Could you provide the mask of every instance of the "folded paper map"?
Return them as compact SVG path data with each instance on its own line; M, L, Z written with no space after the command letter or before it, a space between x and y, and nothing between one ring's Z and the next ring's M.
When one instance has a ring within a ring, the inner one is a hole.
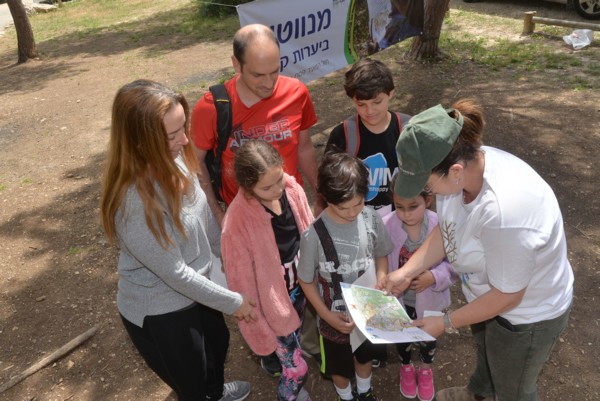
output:
M436 339L419 328L412 325L412 321L396 297L384 294L382 291L353 284L341 283L342 294L351 317L362 334L373 343L406 343L424 341L433 341Z

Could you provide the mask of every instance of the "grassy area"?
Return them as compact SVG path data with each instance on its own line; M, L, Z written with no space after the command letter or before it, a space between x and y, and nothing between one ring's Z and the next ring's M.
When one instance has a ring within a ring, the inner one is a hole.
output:
M600 89L600 53L598 47L593 45L581 51L573 51L562 41L562 36L570 34L571 28L537 24L535 34L521 37L522 21L495 16L468 12L463 10L451 10L446 17L440 41L440 48L444 50L451 61L461 62L466 59L485 66L494 71L510 69L520 72L532 72L544 70L557 70L556 79L568 83L574 90ZM480 27L487 27L483 31Z
M493 71L511 69L523 73L550 69L558 72L557 76L577 90L600 88L600 57L597 45L578 52L571 51L562 41L562 36L570 33L571 29L544 25L537 25L536 34L521 38L522 22L518 20L452 9L446 17L440 40L440 48L448 57L446 62L460 63L466 60L485 66ZM137 45L158 37L164 37L171 41L193 42L199 40L209 41L230 38L239 26L237 15L219 18L202 15L199 10L199 2L192 0L79 0L64 3L63 7L53 12L31 16L31 21L37 43L60 42L68 46L69 41L93 40L94 36L109 33L119 33L130 43ZM16 48L16 38L13 30L8 30L2 46L14 52ZM367 24L361 24L362 19L366 20L366 7L357 7L358 18L357 29L366 30ZM355 32L355 37L359 41L368 39L368 35ZM408 49L411 39L397 45L401 49ZM170 50L168 46L160 50L155 50L156 57Z
M522 21L504 17L471 12L452 8L446 15L438 46L446 57L445 63L458 64L470 61L483 66L492 71L514 70L517 76L537 71L548 70L557 70L556 80L567 83L575 90L586 90L600 88L600 53L597 46L592 46L581 51L573 51L563 42L562 37L571 33L571 28L537 24L535 34L528 36L520 36L523 26ZM407 52L412 41L409 39L396 45L402 53Z
M220 19L205 17L200 15L198 2L191 0L79 0L63 3L63 7L48 13L41 13L31 16L30 19L37 44L66 37L83 39L107 31L121 31L127 34L132 41L139 41L141 37L149 35L182 35L191 39L216 40L231 36L240 25L236 15ZM14 30L9 29L3 42L12 43L16 49L16 36Z

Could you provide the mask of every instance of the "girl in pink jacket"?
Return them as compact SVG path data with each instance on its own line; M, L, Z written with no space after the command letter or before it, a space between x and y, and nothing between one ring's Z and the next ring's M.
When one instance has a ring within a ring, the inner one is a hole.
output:
M406 199L393 194L393 199L395 211L385 216L383 220L394 245L394 249L388 256L389 272L400 269L403 265L422 244L430 232L438 223L437 214L428 209L433 201L430 192L425 191L414 198ZM449 287L456 279L456 274L448 261L444 259L441 263L426 271L415 279L400 298L404 305L409 316L413 319L422 318L424 310L435 311L440 311L450 306L450 294ZM403 396L411 399L417 396L422 401L429 401L433 399L434 395L433 377L431 368L436 346L436 341L419 343L421 365L417 372L411 362L411 343L405 343L396 345L402 364L400 370L400 390ZM394 177L390 187L394 187Z
M252 350L259 355L268 355L275 352L282 366L282 372L278 386L277 399L281 401L311 400L303 387L307 374L308 367L302 356L299 340L300 329L305 305L305 298L297 280L296 271L301 233L309 226L313 218L305 193L296 180L283 172L283 160L277 151L267 142L250 140L237 150L234 160L234 171L240 189L228 209L224 220L221 243L223 264L229 288L255 301L258 317L256 321L239 320L240 332Z

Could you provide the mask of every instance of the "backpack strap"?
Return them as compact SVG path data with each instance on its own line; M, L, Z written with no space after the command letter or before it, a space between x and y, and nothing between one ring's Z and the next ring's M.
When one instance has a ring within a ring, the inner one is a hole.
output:
M213 189L217 197L220 197L220 189L222 186L222 154L225 149L232 130L232 110L230 98L224 84L218 84L209 87L217 113L217 122L216 126L217 134L217 146L214 152L214 157L206 159L207 165L211 178Z
M411 118L411 116L403 113L396 112L394 113L397 119L398 125L398 131L399 135L402 131L403 127Z
M322 218L318 218L313 225L318 236L324 252L326 260L333 263L335 271L330 273L332 280L334 295L333 300L342 299L342 292L341 287L342 277L337 271L340 264L339 261L338 254L330 234L326 227Z
M314 227L316 231L324 251L325 256L327 261L334 263L334 267L336 271L340 264L339 261L338 254L333 241L328 230L327 229L322 218L318 218L314 223Z
M347 153L356 157L358 155L358 151L360 147L359 118L358 114L348 117L343 123L344 131L346 142L346 151ZM393 112L397 120L398 128L398 136L402 131L404 123L405 124L410 120L411 116L397 112Z
M359 118L358 113L354 115L349 117L344 121L344 130L346 141L346 153L347 153L356 157L360 146L359 123Z

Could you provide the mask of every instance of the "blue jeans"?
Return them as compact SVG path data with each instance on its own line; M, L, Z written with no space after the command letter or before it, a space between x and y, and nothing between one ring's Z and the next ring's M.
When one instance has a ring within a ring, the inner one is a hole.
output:
M505 319L497 318L473 325L471 329L477 345L477 364L475 372L471 376L468 388L474 393L482 396L491 397L495 394L499 401L537 401L537 378L544 364L548 360L551 350L568 323L569 309L562 315L553 319L530 324L512 325Z

